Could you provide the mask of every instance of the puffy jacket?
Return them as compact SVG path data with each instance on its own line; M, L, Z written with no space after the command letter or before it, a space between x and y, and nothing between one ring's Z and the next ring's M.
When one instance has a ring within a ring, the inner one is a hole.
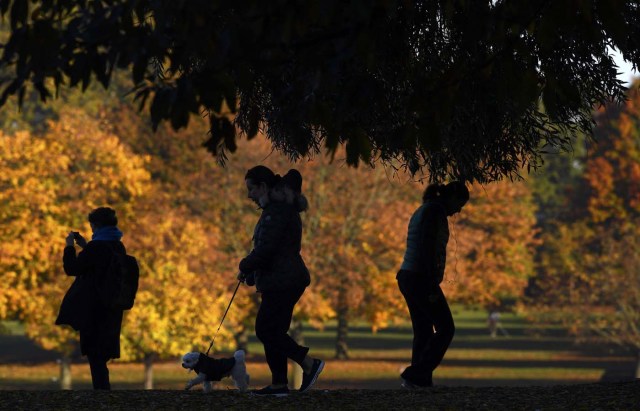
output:
M284 203L272 202L265 207L254 231L253 242L254 247L248 256L241 260L239 267L240 271L248 275L254 275L257 291L261 292L279 290L299 289L308 286L310 282L309 272L300 254L302 233L302 223L299 212L294 206Z

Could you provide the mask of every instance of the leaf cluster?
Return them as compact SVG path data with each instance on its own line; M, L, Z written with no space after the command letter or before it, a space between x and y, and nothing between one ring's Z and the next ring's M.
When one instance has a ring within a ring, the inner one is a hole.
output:
M606 106L596 114L597 126L594 131L597 141L586 157L580 159L583 165L573 190L564 192L565 211L546 223L542 238L543 244L538 251L538 273L529 290L529 312L539 316L543 315L566 324L581 339L603 338L609 342L637 349L640 345L640 333L638 329L638 313L640 309L640 276L638 270L639 235L637 228L640 217L640 194L637 189L640 182L640 95L634 85L625 104Z
M423 171L434 181L449 177L482 182L518 176L521 169L539 166L541 146L568 148L574 134L591 132L591 107L622 98L625 93L609 50L613 46L637 66L640 62L640 4L630 0L539 0L523 2L517 0L481 1L449 0L407 2L400 0L383 1L225 0L117 0L108 2L81 0L1 0L0 13L9 20L11 32L3 47L0 68L13 70L1 79L0 105L12 94L22 100L30 85L46 100L62 86L87 87L93 79L109 88L114 69L123 68L131 72L140 106L149 108L154 127L166 119L176 129L187 126L191 115L208 115L210 137L205 146L223 161L229 151L236 151L238 132L253 138L263 129L274 147L295 159L327 149L331 153L344 144L349 164L398 161L413 174Z

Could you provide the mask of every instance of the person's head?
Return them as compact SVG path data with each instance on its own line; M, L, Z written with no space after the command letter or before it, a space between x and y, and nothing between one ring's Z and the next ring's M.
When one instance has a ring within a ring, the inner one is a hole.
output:
M279 179L279 176L275 175L272 170L265 166L259 165L248 170L245 176L245 181L248 192L248 197L261 207L265 207L268 203L270 190L276 185Z
M285 201L290 204L294 203L297 197L301 196L302 176L296 169L290 169L278 182L272 191L273 195L271 196L277 201Z
M459 181L454 181L444 185L436 184L432 184L427 187L423 195L423 202L426 202L430 200L438 200L445 207L447 215L450 216L459 212L469 199L469 192L465 184Z
M90 224L93 231L100 228L110 226L117 226L118 222L115 210L108 207L100 207L91 211L88 216L88 220Z

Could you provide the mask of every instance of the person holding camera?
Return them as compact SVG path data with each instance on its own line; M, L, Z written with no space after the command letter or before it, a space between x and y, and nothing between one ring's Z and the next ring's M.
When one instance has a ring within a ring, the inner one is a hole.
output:
M93 233L91 241L87 242L85 238L77 232L70 232L66 238L63 260L64 271L69 276L75 277L74 282L64 298L56 321L56 325L69 325L80 333L80 342L81 354L88 357L92 380L94 390L110 390L108 360L120 357L120 335L123 316L123 310L106 307L98 296L97 284L100 277L106 275L114 253L126 254L126 250L121 241L123 234L117 227L118 221L114 210L107 207L99 207L90 212L88 218ZM76 254L75 243L83 250Z

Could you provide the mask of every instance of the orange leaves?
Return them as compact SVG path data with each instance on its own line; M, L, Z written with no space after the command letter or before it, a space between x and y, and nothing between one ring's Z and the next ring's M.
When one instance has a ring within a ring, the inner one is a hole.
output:
M80 230L87 236L86 214L92 207L108 204L119 210L144 192L150 176L143 168L144 160L134 154L116 138L81 111L69 110L61 114L59 121L51 123L48 131L41 135L19 132L12 136L0 135L0 240L3 244L0 265L3 280L0 290L0 313L3 317L19 315L26 323L28 335L45 347L68 351L69 331L52 325L63 294L71 281L63 275L60 262L66 234L71 230Z
M590 190L588 201L588 210L595 222L600 222L611 218L624 220L630 216L640 214L640 123L638 119L640 115L640 93L631 91L629 95L629 100L622 106L613 106L608 107L597 115L598 125L594 132L597 138L593 152L589 153L584 177L586 185Z
M610 105L597 112L596 142L586 158L581 187L568 197L570 219L547 222L544 247L540 251L540 273L536 279L532 313L556 311L556 318L569 325L575 334L584 338L603 337L610 342L640 348L640 333L638 329L640 306L640 250L638 225L640 221L640 96L635 90L637 85L630 90L629 99L624 105Z
M475 185L470 188L471 199L459 216L450 218L451 233L447 253L447 266L445 274L445 289L453 300L486 306L501 305L501 300L516 299L522 294L528 277L533 273L533 247L537 243L536 238L534 207L529 189L524 183L504 181L483 186Z

